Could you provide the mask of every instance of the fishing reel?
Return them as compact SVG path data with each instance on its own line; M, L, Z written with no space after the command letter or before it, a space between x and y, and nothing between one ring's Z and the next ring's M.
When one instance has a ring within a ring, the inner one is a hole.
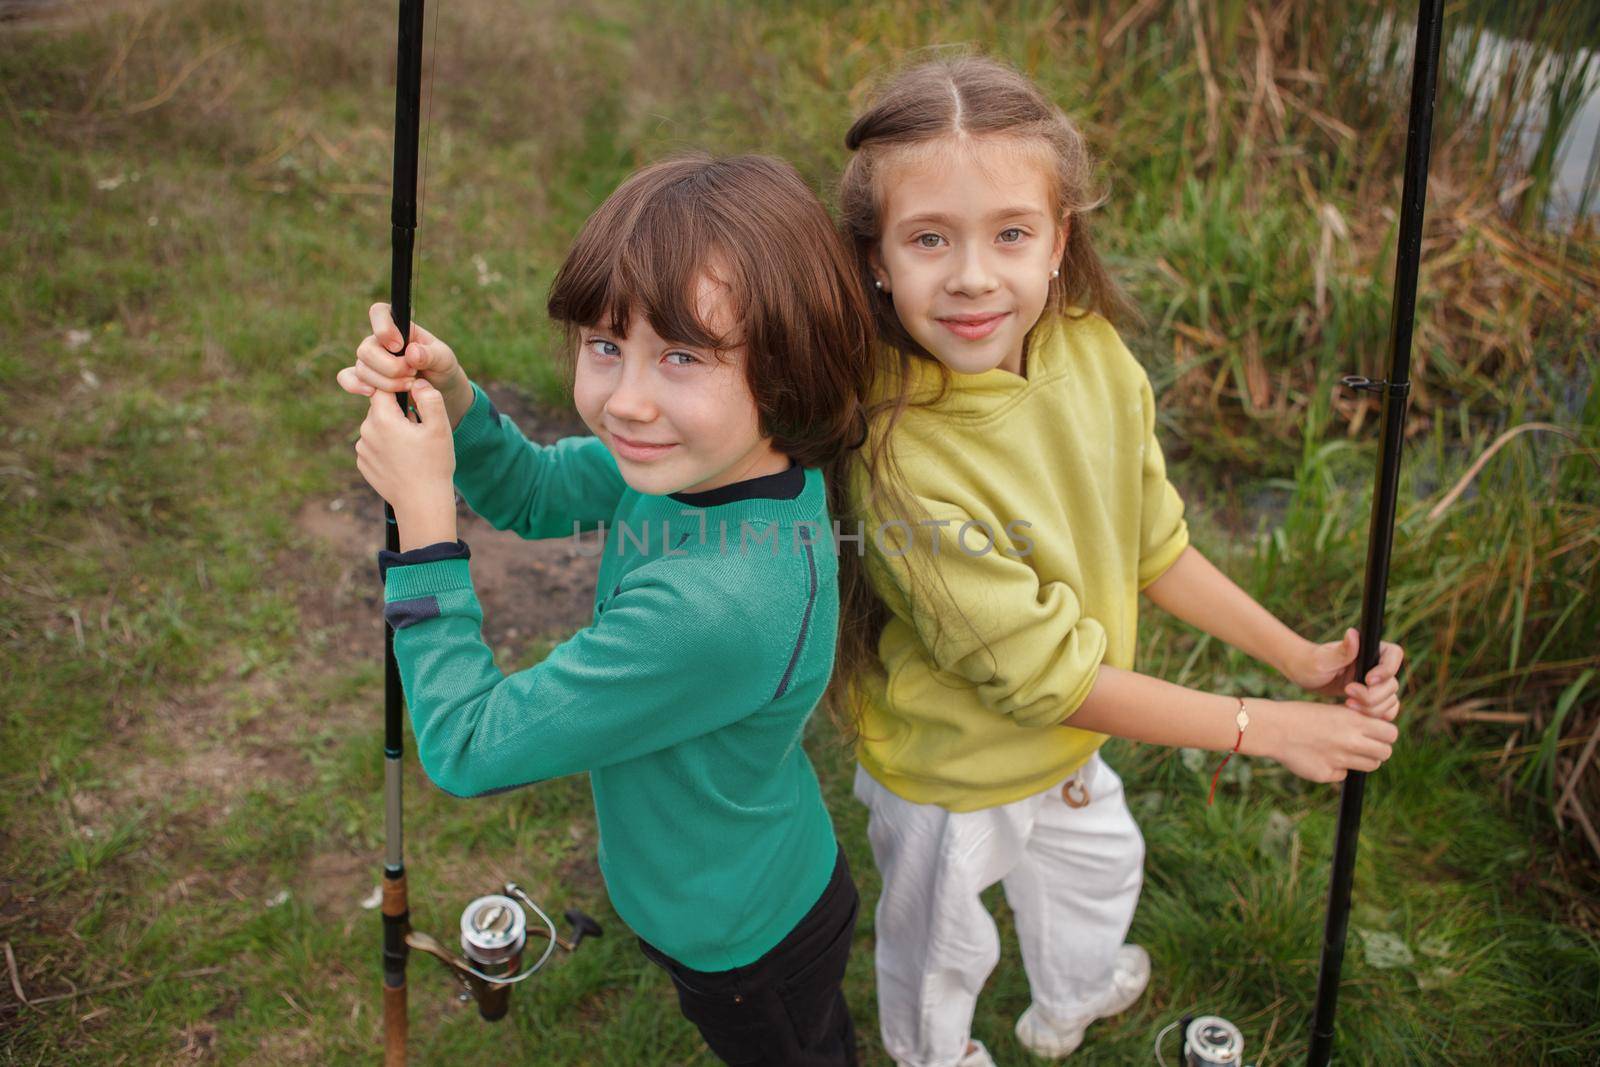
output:
M1155 1042L1155 1055L1157 1063L1165 1066L1166 1062L1161 1043L1171 1031L1181 1027L1183 1036L1181 1067L1248 1067L1243 1063L1244 1045L1242 1032L1231 1022L1219 1016L1205 1015L1201 1016L1187 1016L1164 1027L1157 1036Z
M507 1014L511 988L541 970L557 947L571 954L586 937L602 937L602 927L592 918L578 909L566 909L564 916L571 927L570 937L561 937L551 919L527 893L514 883L507 882L502 893L477 897L466 906L460 918L460 944L465 958L457 955L429 934L414 930L406 932L405 945L433 956L450 970L462 985L461 1000L476 999L482 1019L496 1022ZM529 935L547 942L535 963L518 972ZM523 904L542 922L542 927L529 928Z

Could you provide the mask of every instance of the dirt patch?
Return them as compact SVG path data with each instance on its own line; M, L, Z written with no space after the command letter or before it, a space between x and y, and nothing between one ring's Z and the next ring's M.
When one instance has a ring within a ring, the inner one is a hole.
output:
M350 481L333 498L309 501L299 511L298 526L313 552L285 551L272 567L281 588L298 590L303 652L292 665L256 670L243 661L223 668L217 680L131 712L119 733L121 743L151 749L126 763L121 782L124 799L138 805L199 788L209 796L200 821L213 825L226 819L243 790L266 783L304 781L310 773L303 717L281 712L325 700L328 688L358 660L382 657L382 593L375 562L382 532L382 503L352 469ZM459 504L460 535L471 547L474 582L485 613L483 636L492 648L513 661L538 640L560 640L590 621L599 560L578 554L574 538L526 541L512 533L497 531ZM492 385L485 388L497 407L539 444L586 432L576 415L536 406L514 390ZM86 794L72 813L87 836L106 831L113 815ZM365 893L340 886L340 900L357 899Z
M274 782L303 781L310 775L304 716L290 712L318 702L334 663L314 658L291 669L251 670L249 664L238 662L223 672L224 679L176 693L130 714L125 729L118 731L114 744L132 752L119 773L117 810L156 804L196 789L208 798L200 808L178 817L165 830L169 833L196 819L203 825L218 825L232 814L234 803L247 789ZM75 806L88 820L84 825L91 834L103 831L99 814L87 798Z
M470 545L474 586L484 611L483 637L491 647L517 657L536 639L561 639L591 621L598 558L580 555L572 537L532 541L494 528L474 514L457 498L459 537ZM301 616L321 628L344 634L374 634L382 640L382 590L377 577L376 554L382 543L383 504L353 469L349 481L334 498L308 502L298 514L298 528L325 546L341 564L331 589L308 585ZM504 386L486 385L485 390L501 413L512 419L531 441L542 444L589 432L575 414L534 405L519 393Z
M347 922L377 913L365 904L378 882L375 858L371 852L342 851L318 852L307 864L297 887L299 893L324 919L341 919Z

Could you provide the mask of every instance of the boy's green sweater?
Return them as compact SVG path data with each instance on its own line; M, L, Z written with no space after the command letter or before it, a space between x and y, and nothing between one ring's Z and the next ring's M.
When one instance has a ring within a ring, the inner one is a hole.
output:
M610 453L596 437L569 437L547 447L530 443L475 384L475 402L455 430L456 485L471 508L497 528L535 540L606 528L592 622L530 669L506 675L481 637L482 616L464 543L380 555L389 623L422 765L432 780L450 794L477 796L577 772L589 771L599 827L599 863L616 911L642 938L693 969L713 971L749 964L778 943L816 902L831 875L838 845L801 737L831 673L838 616L837 563L821 473L802 467L699 494L643 495L626 486ZM599 549L598 534L580 540L586 552Z

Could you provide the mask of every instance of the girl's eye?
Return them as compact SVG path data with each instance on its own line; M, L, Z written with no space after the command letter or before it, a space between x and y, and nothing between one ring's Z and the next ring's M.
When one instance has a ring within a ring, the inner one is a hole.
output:
M1020 228L1013 227L1002 231L998 236L1002 243L1018 243L1026 236Z
M942 237L935 233L923 233L914 238L914 242L921 247L928 248L933 248L938 247L939 243L943 241Z
M675 351L667 354L666 359L671 360L677 357L681 357L685 362L671 364L675 366L687 366L699 363L700 361L697 357L690 353L681 351Z
M588 347L597 355L611 357L620 356L620 347L614 343L607 340L597 338L588 342Z

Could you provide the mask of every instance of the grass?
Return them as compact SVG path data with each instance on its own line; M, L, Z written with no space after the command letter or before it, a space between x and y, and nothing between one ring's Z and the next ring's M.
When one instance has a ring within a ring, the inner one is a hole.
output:
M386 284L393 33L387 6L170 2L70 8L63 17L0 25L0 335L0 546L0 737L0 929L29 998L72 995L24 1008L0 982L0 1061L370 1063L379 1042L376 914L360 907L378 868L381 832L378 631L329 591L372 575L308 533L298 515L349 489L356 410L331 384ZM417 316L454 342L474 375L564 403L542 291L577 223L633 165L679 147L778 152L825 189L842 158L841 129L875 73L930 43L982 42L1025 66L1086 124L1113 181L1098 240L1148 317L1127 332L1161 392L1165 439L1199 544L1297 629L1328 636L1355 616L1377 411L1332 387L1341 373L1377 371L1385 337L1403 121L1394 99L1337 73L1382 6L1204 4L1077 6L805 3L757 8L619 0L584 6L434 3ZM1479 117L1446 68L1440 107L1414 368L1417 381L1387 622L1410 651L1407 739L1369 787L1340 1017L1340 1063L1592 1063L1600 1049L1600 947L1593 858L1561 790L1597 721L1597 301L1600 272L1593 230L1540 231L1505 190L1504 118L1518 87ZM1135 936L1157 960L1151 992L1135 1011L1092 1030L1084 1063L1146 1062L1155 1032L1181 1013L1216 1010L1237 1021L1261 1064L1298 1061L1306 1036L1336 800L1264 764L1234 761L1214 809L1202 803L1209 768L1184 754L1120 745L1111 750L1151 847ZM456 1003L444 972L420 958L411 971L414 1060L514 1058L552 1064L706 1063L697 1038L604 900L585 783L574 779L466 805L433 790L408 766L407 839L416 925L446 933L464 901L508 877L607 922L609 934L514 996L510 1018L491 1028ZM1252 663L1155 616L1142 635L1145 669L1191 685L1285 694ZM849 761L819 726L810 746L866 899L877 891ZM1009 1029L1028 998L1010 935L975 1026L1002 1062L1026 1062ZM866 915L848 979L868 1062L879 1063ZM1484 25L1549 40L1590 30L1576 5L1531 24L1505 4ZM1447 493L1502 432L1532 420L1563 427L1510 439L1447 507ZM1600 816L1600 769L1578 777L1577 804ZM502 649L507 669L534 662L548 644ZM1404 76L1402 49L1373 78Z

